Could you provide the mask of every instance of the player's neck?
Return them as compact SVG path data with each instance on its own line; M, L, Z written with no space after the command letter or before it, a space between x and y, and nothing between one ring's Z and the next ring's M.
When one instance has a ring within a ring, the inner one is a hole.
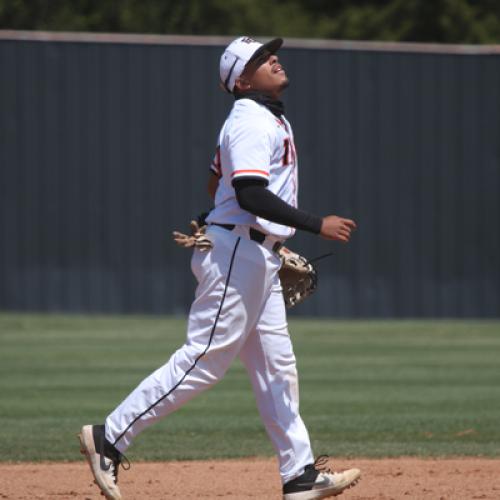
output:
M284 104L279 98L275 98L270 94L259 91L253 90L242 92L235 92L234 96L236 100L246 98L253 100L258 103L264 106L272 113L279 118L280 116L285 114Z

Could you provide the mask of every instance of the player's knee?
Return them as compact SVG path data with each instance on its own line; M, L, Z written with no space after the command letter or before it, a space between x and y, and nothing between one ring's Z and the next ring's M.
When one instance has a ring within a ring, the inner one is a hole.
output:
M233 358L227 355L220 355L216 356L208 354L201 358L200 358L197 364L198 369L203 373L207 381L211 383L215 383L223 377L227 371L230 365Z

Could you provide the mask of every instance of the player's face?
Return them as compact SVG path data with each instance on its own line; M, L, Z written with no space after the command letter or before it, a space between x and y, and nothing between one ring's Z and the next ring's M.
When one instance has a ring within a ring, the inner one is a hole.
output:
M279 62L278 55L267 53L245 72L244 77L248 85L247 90L255 90L267 93L277 97L281 92L289 83L288 78L284 69Z

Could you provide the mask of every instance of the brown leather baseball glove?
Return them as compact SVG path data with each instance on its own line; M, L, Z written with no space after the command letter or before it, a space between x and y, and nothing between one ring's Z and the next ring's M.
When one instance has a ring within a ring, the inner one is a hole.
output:
M317 287L318 278L316 270L303 256L293 252L285 247L281 247L279 254L282 260L282 267L280 268L279 275L282 287L286 307L291 308L303 301L315 291Z

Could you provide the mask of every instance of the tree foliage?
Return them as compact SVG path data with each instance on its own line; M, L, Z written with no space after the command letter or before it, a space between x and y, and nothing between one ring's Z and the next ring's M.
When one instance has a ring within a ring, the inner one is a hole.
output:
M500 2L495 0L236 0L0 0L0 29L156 33L210 35L228 35L249 34L257 36L280 35L288 37L326 38L358 40L409 41L449 43L500 43Z

